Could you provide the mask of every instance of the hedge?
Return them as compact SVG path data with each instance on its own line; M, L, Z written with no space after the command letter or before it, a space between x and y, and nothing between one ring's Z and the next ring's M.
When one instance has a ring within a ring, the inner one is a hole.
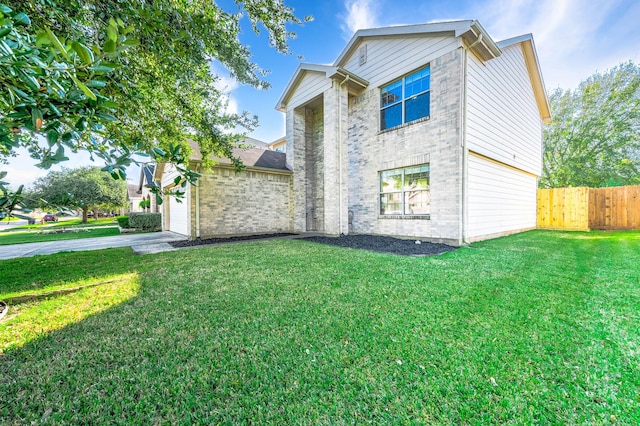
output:
M130 213L129 218L129 226L136 229L160 231L162 228L162 222L161 213L151 213L142 212L138 213Z
M126 229L130 227L129 221L129 217L127 216L117 216L116 219L118 223L119 227Z

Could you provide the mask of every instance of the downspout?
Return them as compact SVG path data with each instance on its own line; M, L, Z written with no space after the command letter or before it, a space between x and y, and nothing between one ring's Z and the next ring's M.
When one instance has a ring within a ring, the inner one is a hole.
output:
M342 142L342 109L341 107L342 103L341 99L342 95L342 86L350 80L350 76L348 73L346 77L339 85L338 110L338 157L339 191L339 226L340 234L342 234L343 219L342 210L343 197L342 158L341 148Z
M467 111L468 63L468 51L481 42L483 37L481 32L476 41L467 47L463 47L463 83L462 122L462 147L463 151L462 156L462 186L461 197L462 195L461 206L462 213L461 234L462 244L469 244L467 233L468 223L468 159L467 136Z

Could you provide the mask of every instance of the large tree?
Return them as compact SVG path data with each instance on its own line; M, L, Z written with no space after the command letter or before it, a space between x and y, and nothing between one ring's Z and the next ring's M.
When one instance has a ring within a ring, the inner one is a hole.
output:
M619 65L604 73L596 73L583 82L574 90L556 90L550 96L553 121L544 128L543 174L538 185L544 188L578 186L597 187L640 183L640 67L631 62Z
M85 150L107 162L105 169L115 177L122 177L135 152L145 153L157 160L175 162L188 181L198 177L187 169L188 140L197 141L205 159L211 154L232 158L237 167L242 165L232 154L232 150L242 137L238 130L250 131L256 124L256 118L247 113L231 114L226 112L225 97L215 86L217 76L211 73L211 61L218 61L240 82L264 90L270 85L264 80L265 72L252 62L249 50L239 40L242 16L248 17L255 31L266 30L272 45L281 52L287 52L288 24L301 22L281 0L236 0L236 10L224 10L212 0L19 0L0 6L0 93L0 159L9 157L18 146L25 146L44 168L65 160L68 152Z
M34 182L33 191L34 196L45 201L50 205L62 206L74 209L83 209L83 223L87 222L87 214L88 210L107 209L113 209L125 206L127 202L127 186L125 181L112 179L110 175L96 167L85 167L76 169L68 169L64 168L60 171L51 171L44 177L38 179Z

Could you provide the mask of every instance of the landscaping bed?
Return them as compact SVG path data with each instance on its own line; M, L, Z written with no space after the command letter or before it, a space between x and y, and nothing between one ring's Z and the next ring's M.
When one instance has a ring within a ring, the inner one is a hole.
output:
M447 245L414 240L399 239L390 237L366 235L342 235L339 237L323 237L319 236L304 238L304 240L319 243L366 250L385 253L389 253L401 255L420 256L426 256L437 255L455 250L457 248Z
M295 235L291 233L275 233L271 234L248 235L222 238L212 238L202 239L198 238L194 240L185 240L172 242L168 243L175 248L180 248L204 245L219 244L233 242L237 241L252 240L271 238Z

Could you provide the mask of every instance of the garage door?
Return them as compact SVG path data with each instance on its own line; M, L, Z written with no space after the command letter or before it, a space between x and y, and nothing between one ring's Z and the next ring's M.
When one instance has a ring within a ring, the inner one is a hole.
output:
M187 192L179 204L174 197L169 197L169 230L184 235L189 235L189 197Z

